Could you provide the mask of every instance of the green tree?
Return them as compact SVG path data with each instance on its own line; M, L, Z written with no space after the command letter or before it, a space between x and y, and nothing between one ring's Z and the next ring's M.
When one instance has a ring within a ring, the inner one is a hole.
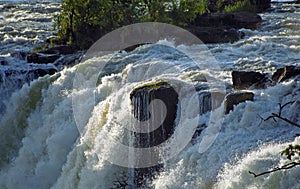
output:
M180 2L174 3L173 4L171 16L172 18L172 24L178 25L181 26L186 26L190 24L195 19L197 15L209 12L208 6L209 2L208 0L181 0Z
M63 0L61 13L59 15L56 20L55 25L58 30L58 35L63 43L74 45L76 47L86 49L102 36L111 31L120 27L134 23L152 21L169 23L181 26L187 26L193 21L197 14L201 14L207 11L208 0L180 0L182 1L174 0Z

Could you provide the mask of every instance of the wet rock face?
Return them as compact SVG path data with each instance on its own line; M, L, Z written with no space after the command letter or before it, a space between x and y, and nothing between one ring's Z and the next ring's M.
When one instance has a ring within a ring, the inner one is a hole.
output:
M273 82L282 82L293 77L299 76L300 74L300 67L294 66L286 66L286 67L278 69L277 70L272 76L271 78Z
M252 101L253 101L254 97L254 94L251 92L237 92L239 93L234 93L228 94L225 98L224 106L224 110L225 114L228 114L232 109L233 111L234 105L240 104L239 103L247 101L247 100Z
M222 103L225 97L225 94L220 92L201 92L199 95L199 99L200 115L211 111L221 106Z
M150 147L158 145L162 143L166 140L173 134L175 123L176 115L177 113L178 95L174 89L170 86L166 86L152 87L136 89L131 93L131 99L133 106L133 113L136 120L142 121L146 121L150 119L161 119L160 115L155 115L160 117L154 117L150 112L149 106L152 101L156 99L161 100L165 105L167 110L165 119L162 124L155 130L149 133L135 133L135 147L144 148ZM161 111L159 110L153 110L156 111Z
M150 119L161 119L162 115L149 113L155 111L160 113L159 109L155 110L151 110L149 106L153 100L161 100L165 104L167 112L161 112L167 114L164 120L161 125L154 127L158 129L148 133L137 133L137 132L126 134L134 137L133 146L136 148L147 148L151 147L156 146L164 142L173 134L175 127L175 121L177 113L178 103L179 101L177 92L169 85L165 83L159 83L134 89L131 93L130 96L133 107L133 114L135 118L140 121L147 121ZM144 185L147 179L151 179L154 175L162 169L162 165L156 165L156 166L145 168L134 169L134 181L137 187ZM134 126L142 126L138 124Z
M233 87L236 89L261 89L266 87L267 85L268 79L269 81L267 74L263 74L258 72L250 71L251 72L241 71L233 71L232 73L232 77Z

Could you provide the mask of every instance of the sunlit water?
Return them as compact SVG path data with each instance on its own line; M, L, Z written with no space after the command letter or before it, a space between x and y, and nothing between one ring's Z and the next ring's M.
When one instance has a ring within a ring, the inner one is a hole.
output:
M132 123L131 111L124 111L130 104L129 95L133 88L142 84L167 78L170 82L186 84L191 81L197 86L203 86L202 77L214 76L225 82L226 87L231 83L230 71L234 69L239 70L253 70L269 73L285 65L300 65L300 4L272 4L272 11L261 14L264 21L261 27L254 31L242 29L246 34L245 38L232 44L219 44L207 45L219 64L220 69L211 72L211 65L203 61L199 68L192 67L192 61L174 49L189 53L196 56L200 53L183 45L176 47L169 41L162 40L155 45L147 45L129 53L123 52L115 55L107 67L106 74L114 70L114 74L105 76L100 75L99 84L95 86L96 102L92 112L87 111L89 104L82 103L80 119L84 120L86 132L79 134L75 120L72 98L83 94L87 91L73 90L73 82L78 69L88 73L93 72L97 61L105 60L106 57L97 57L70 68L65 69L56 75L43 77L22 86L26 76L18 73L9 78L2 77L1 89L3 106L0 121L0 188L6 189L25 188L118 188L120 182L128 182L127 188L134 188L130 183L131 172L124 168L111 164L108 160L120 155L114 143L107 142L109 137L121 138L125 132L120 122ZM142 187L162 189L167 188L238 188L279 188L300 189L300 167L263 176L255 179L248 171L259 173L288 162L286 158L280 156L280 151L291 142L299 143L300 138L295 136L300 133L300 129L281 121L275 122L271 120L261 123L259 116L267 117L278 110L278 103L296 102L286 108L282 115L300 124L299 111L300 82L292 80L264 90L255 90L255 102L240 103L230 114L225 116L220 132L212 146L203 153L199 153L200 144L205 135L205 130L178 155L165 163L163 171ZM0 1L0 57L8 63L0 66L1 74L8 70L29 70L41 65L28 65L19 52L29 52L53 34L52 21L59 8L53 1L30 1ZM189 111L180 116L189 118L182 121L187 125L192 120L197 119L199 125L208 125L211 114L189 117ZM196 105L187 103L193 94L185 94L182 98L182 103L186 101L187 107L191 109ZM171 69L175 65L181 67L180 71Z

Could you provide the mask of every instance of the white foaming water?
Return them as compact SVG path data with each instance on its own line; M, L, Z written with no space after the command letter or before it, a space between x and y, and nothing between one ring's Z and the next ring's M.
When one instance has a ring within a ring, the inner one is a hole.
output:
M292 140L299 131L299 129L282 122L275 124L271 121L265 122L259 126L261 119L257 116L268 117L273 112L277 110L278 103L284 103L294 99L299 100L299 83L290 82L285 84L276 86L263 91L256 91L255 102L249 102L238 105L229 115L225 116L221 131L215 143L203 154L195 153L198 147L197 144L186 149L177 159L166 166L166 171L157 177L153 182L155 188L264 188L266 181L272 186L272 180L265 180L266 177L257 179L248 173L248 171L259 172L268 170L277 165L279 160L286 161L283 157L280 157L280 151L288 145L283 141ZM290 181L285 183L286 188L290 188L299 186L299 168L296 170L291 170L280 174L285 175L277 182L284 182L285 179ZM246 165L250 161L257 166ZM286 112L288 118L289 111L296 111L291 109ZM269 160L263 163L261 159ZM278 186L269 188L283 188ZM272 173L270 177L274 175L279 173ZM299 118L299 109L297 115ZM263 144L269 144L264 147ZM288 179L292 177L296 179ZM273 186L277 186L275 182ZM247 157L244 156L249 153ZM260 154L260 156L255 155Z
M188 61L188 59L177 60L169 59L169 55L162 58L162 54L169 54L173 51L155 46L147 46L128 54L124 54L112 60L116 65L125 64L118 74L103 77L97 88L98 100L92 113L84 115L88 121L84 135L79 136L72 112L71 95L78 95L86 91L71 91L76 68L83 68L87 72L96 68L93 63L88 61L73 68L65 69L62 73L49 77L40 78L29 86L25 86L18 92L14 94L8 106L11 107L4 116L1 126L1 158L0 188L118 188L117 182L129 181L127 177L133 176L127 169L111 164L109 158L118 157L119 153L114 143L108 142L107 137L111 137L115 140L122 138L124 131L118 121L120 117L131 123L130 111L123 111L126 106L130 106L129 94L133 86L138 86L146 82L150 78L160 79L166 77L170 80L184 82L193 76L194 71L157 73L157 69L168 68L174 64ZM230 114L226 116L220 132L216 140L210 148L203 153L199 153L199 145L205 132L195 140L194 145L190 144L177 156L165 163L163 171L155 176L153 182L148 183L148 187L157 188L224 188L223 186L230 188L243 188L243 186L264 186L268 184L272 186L287 186L291 188L299 186L299 169L288 170L283 173L275 173L266 178L255 179L246 171L258 171L267 170L285 161L278 153L289 143L300 130L283 122L275 124L271 120L259 126L260 119L257 114L266 117L277 110L277 104L299 99L300 82L296 81L291 81L263 90L255 91L255 101L239 104ZM291 110L292 105L283 112L283 116L293 119L298 118L300 114L292 115L288 112L299 112L299 109ZM208 113L200 117L199 124L208 123ZM273 180L274 174L281 174L282 181ZM83 101L82 112L86 111ZM16 112L23 112L16 117ZM135 188L128 184L127 188ZM190 109L195 104L190 104ZM288 183L283 181L288 178Z
M78 68L88 72L97 69L91 60L67 69L53 76L46 76L23 86L4 102L7 108L0 121L0 189L47 188L59 189L64 188L136 188L132 182L133 171L110 163L112 159L121 156L116 144L108 141L110 139L120 140L124 134L124 128L121 127L120 120L131 124L133 120L130 111L122 111L131 106L130 93L134 87L166 78L170 81L186 84L191 81L196 82L197 86L203 86L205 76L213 76L206 68L210 69L209 64L202 64L201 71L191 66L191 61L176 51L158 45L147 45L129 53L119 53L110 61L95 88L95 105L91 113L87 110L89 105L82 100L80 119L84 120L86 132L82 134L78 132L72 107L72 97L87 93L73 89L73 81ZM300 137L294 137L300 133L300 129L281 121L275 123L271 120L262 123L258 115L265 118L278 110L278 103L295 102L284 109L283 116L300 123L299 107L300 85L299 80L293 80L262 90L255 90L255 101L238 104L224 119L220 132L211 147L203 153L199 153L200 144L206 133L205 130L189 144L182 152L165 163L161 172L156 174L154 180L149 182L144 187L161 189L166 188L184 188L188 189L209 188L289 188L296 189L300 187L299 167L255 178L247 171L259 173L290 162L279 154L290 143L299 143ZM235 43L208 45L214 56L219 60L224 71L216 70L218 78L230 83L230 70L235 69L268 72L284 65L299 65L300 56L299 51L299 5L273 5L274 11L262 14L264 21L262 27L255 31L245 30L246 38ZM209 123L210 112L200 116L198 122L199 126ZM25 43L21 40L14 44L1 41L1 43L19 48ZM184 123L188 125L189 121L198 118L185 112L186 119ZM188 101L193 94L185 94L182 99ZM5 50L1 50L5 59L10 58ZM199 52L190 50L189 55L197 56ZM182 45L177 48L186 51L190 48ZM10 65L1 67L1 71L9 68L13 61L9 61ZM10 89L10 84L5 84L2 89ZM24 62L15 62L21 69ZM171 44L171 42L162 41L158 44ZM174 71L174 64L182 68ZM187 104L191 110L196 104ZM104 60L103 56L93 60ZM29 70L34 69L26 65ZM29 29L24 29L24 34Z

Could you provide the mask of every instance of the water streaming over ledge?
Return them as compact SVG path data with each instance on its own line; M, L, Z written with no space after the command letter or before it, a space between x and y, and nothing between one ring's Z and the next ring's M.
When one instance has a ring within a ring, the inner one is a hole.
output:
M93 61L106 59L103 57L98 57L71 68L67 68L53 76L46 76L24 85L13 86L15 81L24 80L28 77L18 74L12 77L11 84L1 84L2 89L9 91L2 101L7 109L0 116L0 188L6 189L23 188L125 188L133 188L135 171L112 164L106 159L118 157L120 153L114 143L108 143L109 139L121 139L127 130L120 128L120 121L131 123L132 113L123 109L132 105L130 97L133 88L149 83L160 81L164 78L176 83L194 82L197 90L206 92L205 76L212 74L207 68L211 65L204 65L201 69L183 69L181 73L172 72L171 67L176 64L185 68L190 66L190 60L164 45L172 45L171 41L161 41L156 45L147 45L129 53L123 52L115 55L107 68L107 73L113 70L114 74L99 77L100 81L95 90L96 103L92 112L85 111L87 105L83 103L81 116L86 121L86 132L81 136L77 129L72 108L72 97L86 92L73 90L73 81L78 67L88 71L94 69ZM300 81L292 80L264 90L256 90L254 101L239 104L231 113L225 116L220 133L211 147L204 153L199 153L200 143L204 136L204 132L198 136L177 156L167 161L153 179L144 183L145 188L255 188L300 188L300 167L268 175L254 179L247 171L261 172L289 161L278 154L288 143L299 143L300 137L294 137L300 133L299 129L280 121L276 123L270 120L258 126L261 120L257 115L265 117L278 110L278 103L284 103L294 100L298 101L283 111L283 115L299 123L299 107ZM230 69L270 72L285 65L300 65L300 4L274 4L271 11L261 14L264 20L262 26L254 31L243 29L247 38L231 44L216 44L208 46L212 53L220 63L222 69L213 75L230 84ZM29 52L39 40L51 34L47 32L50 23L44 10L48 9L55 14L56 3L43 2L41 8L34 4L16 1L16 12L5 11L0 14L0 41L1 45L0 54L8 63L0 67L1 73L12 68L31 70L37 65L30 66L20 57L15 57L11 53L24 50ZM188 119L184 120L187 126L190 120L197 119L200 130L209 122L210 113L205 113L198 117L194 117L185 112ZM33 9L37 15L29 20L19 16ZM37 38L26 37L32 25L38 26L31 32L37 32ZM30 24L23 25L14 23L12 18L27 20ZM183 98L187 103L193 94L187 94ZM189 47L182 45L175 48L187 51ZM188 53L197 55L197 51ZM164 72L170 68L170 73ZM196 105L189 104L190 108Z

